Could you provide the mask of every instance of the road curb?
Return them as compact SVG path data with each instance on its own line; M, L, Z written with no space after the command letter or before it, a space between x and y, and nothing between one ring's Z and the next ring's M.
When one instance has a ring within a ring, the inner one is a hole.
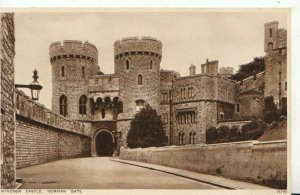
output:
M132 161L118 159L116 158L112 158L109 160L117 162L131 165L139 167L145 168L162 172L173 175L189 179L200 182L215 186L226 189L231 190L235 190L248 189L250 188L241 187L241 185L237 186L216 182L211 180L198 178L187 175L189 174L176 173L175 171L163 170L163 167L162 169L153 167L154 166L159 166L164 167L161 165L155 165L144 163ZM273 189L268 187L254 184L249 184L247 183L247 185L255 185L260 187L256 189ZM242 183L246 183L246 182L234 181L237 182ZM175 170L177 168L171 168L171 169ZM186 170L181 170L184 171L188 171Z
M109 160L117 162L131 165L139 167L148 168L146 169L154 170L166 173L173 175L174 175L185 178L204 183L219 187L226 189L243 189L241 188L237 188L232 186L220 184L218 183L205 180L198 179L196 178L181 174L176 173L169 171L159 169L151 167L152 166L145 166L133 163L130 162L117 159L111 159Z

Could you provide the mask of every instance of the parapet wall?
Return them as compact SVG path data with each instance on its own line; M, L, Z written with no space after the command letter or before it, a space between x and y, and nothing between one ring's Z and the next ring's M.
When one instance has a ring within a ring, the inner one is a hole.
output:
M262 92L263 95L264 81L264 72L260 72L254 76L254 75L242 80L242 81L237 82L236 85L240 94L246 92L250 90L254 90Z
M75 121L69 119L56 114L42 105L29 99L22 91L16 90L15 95L16 117L16 123L15 127L16 131L16 164L17 168L20 168L66 158L73 158L85 156L90 156L91 152L91 139L89 130L82 123Z
M265 142L251 141L230 143L220 144L184 146L173 146L154 148L147 148L129 149L121 148L120 158L126 160L138 161L142 162L162 165L207 174L217 175L238 180L256 183L277 188L286 188L287 182L287 143L285 139L284 141L277 141Z
M16 112L17 116L19 115L37 122L57 128L66 130L67 131L71 132L88 136L90 135L90 132L88 128L85 128L84 124L67 118L62 116L55 113L49 109L48 109L43 105L37 102L30 100L30 98L25 95L24 92L20 91L21 90L16 90L15 94Z
M98 60L98 52L96 46L88 42L82 43L81 41L73 40L66 40L62 42L64 43L59 42L55 42L51 44L49 48L49 52L51 60L53 60L57 58L62 57L65 55L67 57L75 57L91 59L93 61L97 62Z
M136 37L131 37L127 38L124 38L121 40L116 41L114 44L114 55L117 56L120 54L128 53L133 52L148 52L153 53L160 56L162 55L162 45L161 41L151 37L140 37L142 38Z

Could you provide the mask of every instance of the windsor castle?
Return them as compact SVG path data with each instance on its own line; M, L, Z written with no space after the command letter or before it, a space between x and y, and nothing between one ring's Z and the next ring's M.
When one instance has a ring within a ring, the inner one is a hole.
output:
M69 40L52 43L49 48L50 60L52 68L52 110L59 114L82 123L85 129L89 129L92 138L91 151L92 156L112 155L118 153L120 147L126 146L126 138L130 127L130 123L136 114L147 104L156 109L165 125L166 135L166 144L171 145L180 145L205 143L205 130L211 126L215 126L225 121L241 120L250 117L262 115L264 97L273 96L278 107L287 101L287 31L278 27L278 22L274 21L264 25L265 31L264 37L265 63L265 72L255 73L250 77L238 82L229 78L233 73L233 67L224 67L219 69L217 60L211 61L207 59L198 67L192 64L189 68L190 75L182 76L174 70L162 70L161 66L163 42L151 37L132 37L119 40L114 43L114 74L105 74L98 68L98 51L95 45L88 42Z

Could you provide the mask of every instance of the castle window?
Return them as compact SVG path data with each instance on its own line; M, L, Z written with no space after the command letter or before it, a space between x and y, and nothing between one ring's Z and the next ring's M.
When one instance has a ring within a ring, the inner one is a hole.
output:
M109 77L108 80L108 84L111 84L111 77Z
M153 68L153 61L151 59L150 64L150 70L154 69Z
M82 78L85 78L85 67L82 67L82 73L81 71L82 75L81 74Z
M65 77L65 67L63 66L61 66L61 77Z
M179 145L184 145L185 143L185 137L184 136L186 135L182 132L180 132L179 135Z
M196 137L196 133L194 131L192 134L191 144L195 144Z
M142 75L138 75L138 85L142 85Z
M272 29L269 29L269 36L271 39L272 35Z
M101 114L103 120L105 117L105 109L101 109Z
M161 101L166 102L168 101L168 93L162 93L162 98L163 100Z
M139 112L144 108L145 102L144 100L137 100L136 103L136 112Z
M287 89L287 82L285 82L285 92Z
M236 104L236 111L239 112L240 112L240 105L238 104Z
M126 70L129 70L130 69L130 65L128 60L126 60Z
M179 140L179 145L182 145L182 138L181 140L182 133L180 131L178 136Z
M188 97L190 97L190 87L188 87Z
M82 95L79 100L79 114L84 115L86 115L87 105L86 106L87 102L87 97L84 95Z
M67 116L67 97L65 95L61 95L59 99L60 109L60 114L64 116Z
M194 95L193 91L194 89L195 88L191 87L191 97L195 96Z
M20 103L19 99L19 95L17 95L16 98L16 108L19 109L19 105Z
M271 42L269 42L267 48L268 51L272 51L273 49L273 43Z

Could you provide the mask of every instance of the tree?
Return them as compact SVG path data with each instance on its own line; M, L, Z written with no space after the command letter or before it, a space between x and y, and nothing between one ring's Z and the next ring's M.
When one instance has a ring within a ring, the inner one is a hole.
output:
M230 79L237 80L235 81L240 81L253 75L254 74L256 74L265 70L265 62L264 57L256 57L252 60L254 61L248 62L250 63L240 65L239 68L238 72L230 77Z
M141 148L150 147L155 147L164 146L165 144L165 135L164 126L162 121L156 110L152 108L148 105L146 105L140 112L136 114L134 119L131 121L130 128L129 132L127 137L128 147L132 148L143 147Z

